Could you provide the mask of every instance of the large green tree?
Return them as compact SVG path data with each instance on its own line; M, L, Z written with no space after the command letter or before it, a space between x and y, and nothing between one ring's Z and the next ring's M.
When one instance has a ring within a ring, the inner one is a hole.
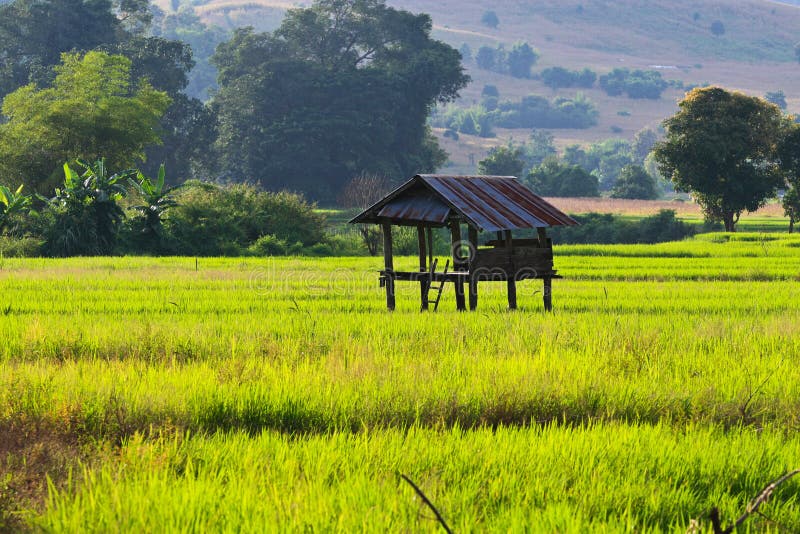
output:
M438 146L425 123L434 103L453 100L469 79L463 71L458 50L431 38L431 18L387 7L382 0L318 0L311 8L290 10L280 27L273 33L256 33L251 29L237 30L232 40L219 46L213 60L219 70L219 91L214 100L220 127L218 142L221 175L236 180L257 180L270 189L286 188L304 191L318 199L333 199L349 178L363 171L399 178L419 172L432 171L447 158Z
M784 182L778 154L778 146L790 123L777 106L758 98L716 87L694 89L679 103L680 111L665 121L666 139L656 145L654 154L662 175L671 179L677 190L690 193L701 206L709 220L722 220L727 231L733 232L741 212L756 210L776 194L776 189Z
M131 62L126 57L98 52L82 54L63 54L63 64L56 67L56 77L51 87L42 88L29 84L6 96L1 111L8 121L0 126L0 170L4 179L12 184L24 183L34 190L46 194L60 179L60 172L64 162L80 158L95 160L107 155L108 166L114 168L126 168L143 160L145 147L159 142L158 127L160 118L171 102L167 94L156 90L146 81L132 82L130 78Z
M175 32L169 33L172 39L148 35L152 17L151 7L147 0L14 0L0 7L0 98L30 82L44 87L52 84L56 74L54 67L61 62L61 53L101 50L111 54L121 54L131 59L131 75L132 79L147 78L155 89L166 91L173 103L161 119L160 128L163 145L149 145L145 151L147 158L142 164L146 172L154 174L161 163L166 163L172 177L183 179L190 177L207 163L215 131L216 121L212 112L201 101L186 96L184 92L189 82L188 75L195 63L191 46L174 38ZM203 50L206 58L211 54L207 48Z

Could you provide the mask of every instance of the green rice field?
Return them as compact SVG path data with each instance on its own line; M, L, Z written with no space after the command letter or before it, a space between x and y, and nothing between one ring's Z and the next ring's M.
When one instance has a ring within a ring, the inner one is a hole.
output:
M478 312L457 312L450 286L437 313L419 313L419 286L398 284L398 310L387 313L377 274L382 258L142 258L0 259L0 531L95 532L435 532L442 527L400 474L414 480L455 532L711 532L708 511L717 506L725 526L733 522L767 483L800 465L800 236L774 233L714 234L658 245L556 245L555 266L565 278L553 283L553 314L543 312L540 281L518 284L519 311L508 312L503 284L482 284ZM800 532L800 477L786 481L737 532ZM396 268L415 267L416 258L396 259Z

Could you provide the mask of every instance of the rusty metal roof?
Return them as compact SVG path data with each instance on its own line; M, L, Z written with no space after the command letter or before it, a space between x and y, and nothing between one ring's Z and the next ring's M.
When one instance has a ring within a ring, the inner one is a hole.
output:
M411 224L426 223L434 225L444 225L448 219L461 219L483 231L498 231L569 225L578 225L576 221L534 193L512 176L471 176L417 175L394 191L350 221L352 223L371 223L390 222L394 224Z

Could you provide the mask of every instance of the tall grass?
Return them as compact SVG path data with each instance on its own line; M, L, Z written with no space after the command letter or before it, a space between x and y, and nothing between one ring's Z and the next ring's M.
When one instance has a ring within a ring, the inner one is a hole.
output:
M13 433L45 428L101 450L69 483L55 479L46 506L27 512L29 525L50 531L261 530L435 530L397 470L416 480L459 530L604 532L683 530L713 504L731 518L767 481L796 464L800 405L800 288L800 239L789 235L739 234L654 245L556 247L556 268L567 277L554 283L555 314L543 313L540 282L519 283L520 311L507 312L503 284L482 284L478 313L456 313L449 286L439 313L418 313L419 287L400 283L397 312L386 312L375 259L239 259L131 258L3 261L0 276L0 428ZM792 529L800 528L800 511L792 482L774 498L767 515ZM778 529L763 517L750 524L758 530ZM414 268L415 258L399 258L398 267Z

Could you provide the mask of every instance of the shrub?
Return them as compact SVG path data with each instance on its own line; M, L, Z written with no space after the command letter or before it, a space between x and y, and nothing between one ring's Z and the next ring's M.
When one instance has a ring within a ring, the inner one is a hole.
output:
M496 28L499 24L499 19L497 15L494 11L489 10L489 11L484 12L481 18L481 23L491 28Z
M544 84L554 89L576 87L587 88L591 88L594 84L597 78L597 73L585 67L582 71L571 71L562 67L557 66L545 69L539 74Z
M661 210L657 214L634 221L610 214L600 214L596 213L571 216L579 222L581 226L569 227L556 227L551 229L554 241L561 244L617 244L654 243L681 240L693 235L697 232L694 227L679 220L674 210Z
M625 93L630 98L634 98L659 99L664 90L669 86L668 82L664 80L659 72L651 70L646 71L640 70L631 71L626 68L617 68L607 74L600 76L599 81L600 87L610 96L619 96Z
M655 179L642 167L638 165L626 165L622 169L610 195L612 198L633 199L641 199L650 200L658 198L659 194Z
M583 95L579 94L573 99L559 97L550 102L546 98L535 95L530 95L517 102L503 102L498 105L498 115L494 125L501 127L508 128L589 128L597 123L598 112L594 104Z
M167 245L173 254L206 256L221 255L239 255L264 236L274 236L275 241L266 240L255 247L277 247L279 242L288 243L299 243L300 248L322 242L324 238L324 217L316 213L312 204L307 203L301 195L286 192L274 193L264 191L252 185L242 184L223 186L193 181L187 183L177 196L178 206L172 209L165 224ZM297 253L295 245L289 245L286 250L287 254Z
M554 157L549 157L540 166L530 172L527 178L527 182L536 193L540 195L560 197L599 197L599 188L598 179L587 172L579 166L566 164Z

